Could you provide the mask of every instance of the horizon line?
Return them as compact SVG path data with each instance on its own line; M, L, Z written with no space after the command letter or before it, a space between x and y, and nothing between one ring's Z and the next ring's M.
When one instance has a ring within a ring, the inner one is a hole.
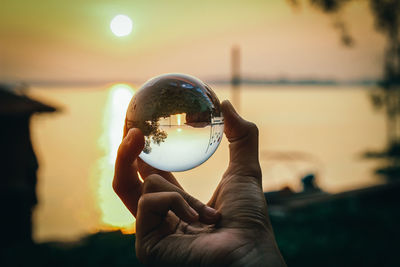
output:
M309 78L288 78L284 77L272 78L244 77L240 79L238 86L245 85L249 86L254 85L277 86L281 85L306 86L316 85L323 86L343 86L347 85L376 86L382 82L382 79L369 78L361 79L331 79ZM27 88L36 86L45 87L61 87L68 86L66 87L97 86L103 86L121 83L133 84L134 85L142 85L146 80L133 79L97 80L28 80L12 81L10 80L0 81L0 84L8 85L11 87L25 87ZM214 78L208 79L202 79L207 81L207 83L211 84L232 85L232 80L224 78Z

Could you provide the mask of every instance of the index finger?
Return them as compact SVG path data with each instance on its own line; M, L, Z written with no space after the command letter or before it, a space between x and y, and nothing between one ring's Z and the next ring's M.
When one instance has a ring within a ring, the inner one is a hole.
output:
M134 128L129 131L123 140L119 147L116 160L114 177L113 182L113 188L122 201L132 214L136 217L138 201L142 193L142 183L139 179L137 172L137 168L134 163L144 146L144 139L143 135L139 129Z

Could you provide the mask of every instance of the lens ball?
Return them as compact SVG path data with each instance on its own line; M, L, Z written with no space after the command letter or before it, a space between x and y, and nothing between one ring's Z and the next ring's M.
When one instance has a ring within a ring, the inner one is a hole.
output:
M145 146L139 157L148 164L158 169L166 171L183 171L191 169L200 165L210 158L220 144L223 135L224 121L220 106L220 102L216 95L208 85L196 78L185 74L164 74L151 79L140 88L133 97L128 108L126 118L127 129L134 128L139 128L145 137Z

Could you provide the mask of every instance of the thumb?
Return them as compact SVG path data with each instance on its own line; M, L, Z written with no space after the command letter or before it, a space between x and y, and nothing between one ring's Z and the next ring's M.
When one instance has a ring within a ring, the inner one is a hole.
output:
M225 126L224 129L225 134L229 142L230 158L229 170L236 173L238 172L245 175L261 176L258 155L258 128L254 123L244 120L236 111L232 105L228 100L222 102L221 106L224 117Z

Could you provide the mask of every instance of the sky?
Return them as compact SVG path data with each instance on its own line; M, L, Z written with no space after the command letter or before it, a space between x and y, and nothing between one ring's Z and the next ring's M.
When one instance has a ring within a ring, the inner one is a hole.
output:
M205 1L135 1L73 0L69 1L47 0L38 1L2 0L0 11L0 81L24 82L87 82L144 81L161 73L176 72L188 73L203 79L230 79L230 51L233 46L239 46L241 53L241 71L244 76L275 78L280 77L354 80L359 79L376 79L382 76L383 53L385 44L384 37L375 31L371 14L365 1L354 1L345 8L341 17L348 25L355 42L354 48L346 48L341 44L339 33L333 28L334 18L320 12L303 1L303 5L295 10L287 1L279 0L262 1L258 0L240 1L235 0ZM119 37L112 34L109 25L112 18L118 14L125 14L133 20L133 32L129 36Z

